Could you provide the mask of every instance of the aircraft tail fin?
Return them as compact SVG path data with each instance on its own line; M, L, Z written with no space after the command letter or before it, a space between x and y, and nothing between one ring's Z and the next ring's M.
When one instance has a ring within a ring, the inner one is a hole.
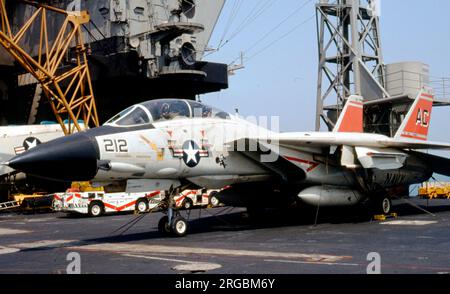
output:
M402 123L395 136L395 138L399 139L401 138L406 139L413 139L426 141L428 137L429 129L431 118L434 96L431 89L424 88L418 95L405 118Z
M363 120L363 98L360 96L353 95L349 97L333 131L334 132L364 133Z

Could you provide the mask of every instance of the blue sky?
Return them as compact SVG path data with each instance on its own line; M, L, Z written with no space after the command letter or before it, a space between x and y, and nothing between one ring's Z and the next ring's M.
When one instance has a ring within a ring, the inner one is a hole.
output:
M271 0L268 9L258 18L252 22L218 51L206 58L211 61L229 63L236 59L240 52L250 48L289 15L294 15L255 46L257 47L245 53L247 59L297 26L307 21L291 34L277 42L266 50L245 62L245 68L237 72L235 76L230 77L230 89L202 96L203 101L231 112L237 107L242 115L273 115L280 116L281 131L309 131L314 129L317 74L317 42L315 16L315 0ZM432 76L450 77L450 1L444 0L421 1L417 0L381 0L381 33L385 63L404 61L422 61L430 65ZM257 5L262 6L265 0L226 0L225 6L210 43L210 47L216 47L221 43L221 39L227 40ZM450 124L450 107L434 110L430 139L450 142L450 133L447 128ZM228 26L234 5L242 3L232 23ZM293 14L301 5L305 6Z

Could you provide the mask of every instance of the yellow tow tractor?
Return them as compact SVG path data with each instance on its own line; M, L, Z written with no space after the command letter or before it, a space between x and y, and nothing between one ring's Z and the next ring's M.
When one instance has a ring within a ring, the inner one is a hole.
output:
M9 201L0 203L0 211L13 210L18 210L26 212L44 211L48 211L52 210L53 194L48 195L45 193L35 193L33 194L17 194L9 196Z
M7 202L0 203L0 211L13 210L19 210L25 212L48 211L53 210L53 202L54 198L57 193L50 194L42 192L38 192L31 194L24 194L20 193L11 195ZM99 192L103 191L103 187L92 187L89 182L74 182L71 186L66 192Z
M33 211L40 210L50 211L52 208L53 195L48 195L44 193L35 193L30 195L22 194L18 194L11 197L17 202L19 206L21 211Z
M102 187L93 187L90 182L74 182L71 184L71 188L66 192L104 192L104 188Z
M438 199L450 199L450 183L444 182L438 182L430 183L429 182L422 184L422 185L419 189L419 197L423 199L431 199L429 200Z

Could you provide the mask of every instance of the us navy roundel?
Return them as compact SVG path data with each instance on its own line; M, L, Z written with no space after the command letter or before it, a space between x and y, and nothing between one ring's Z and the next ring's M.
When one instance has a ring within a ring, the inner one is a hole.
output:
M25 139L23 143L23 148L24 146L25 150L28 150L33 148L42 143L41 142L39 139L38 139L34 137L29 137Z
M186 141L183 145L182 147L183 151L183 160L186 165L191 168L192 168L196 167L199 163L201 158L200 154L200 150L201 150L197 144L193 141Z

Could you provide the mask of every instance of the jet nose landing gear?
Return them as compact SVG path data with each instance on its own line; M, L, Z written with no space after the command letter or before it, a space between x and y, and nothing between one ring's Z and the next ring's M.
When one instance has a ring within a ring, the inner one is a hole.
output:
M179 215L172 218L171 222L168 216L165 216L161 218L158 224L158 230L162 236L169 236L171 235L177 237L182 237L186 236L188 229L188 224L186 220L186 219Z
M182 237L186 235L188 227L188 223L187 222L183 217L179 216L178 216L174 218L172 222L172 228L171 226L172 232L174 235L178 237Z
M174 196L179 193L172 191L168 193L168 194L162 202L161 207L163 211L166 211L167 215L161 218L158 224L158 230L162 236L185 237L188 231L188 223L186 219L182 217L176 207L176 202L175 204Z

